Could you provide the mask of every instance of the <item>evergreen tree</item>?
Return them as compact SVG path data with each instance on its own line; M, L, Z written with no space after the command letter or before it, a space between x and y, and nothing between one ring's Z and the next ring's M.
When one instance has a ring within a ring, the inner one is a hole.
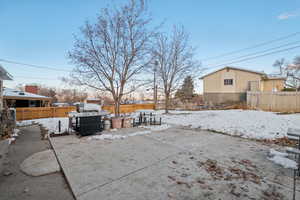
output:
M178 89L175 95L176 98L180 98L182 100L191 100L194 95L194 84L193 80L191 76L187 76L184 80L184 81L180 89Z

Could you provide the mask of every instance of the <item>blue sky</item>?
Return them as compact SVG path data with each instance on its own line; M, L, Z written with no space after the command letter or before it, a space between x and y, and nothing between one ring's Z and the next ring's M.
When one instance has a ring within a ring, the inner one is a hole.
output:
M183 24L191 36L191 44L197 48L197 59L203 59L274 39L299 31L300 19L300 0L253 0L249 1L235 0L212 0L208 1L192 0L150 0L149 9L154 19L153 24L165 21L164 31L168 32L173 24ZM79 32L79 27L87 20L93 21L102 8L112 2L108 0L53 0L49 1L33 0L0 0L0 59L6 59L25 63L55 67L70 71L72 67L66 57L67 51L71 49L74 41L72 35ZM61 72L41 70L24 66L5 63L0 62L14 77L14 81L6 81L5 85L9 87L24 83L36 83L59 87L65 87L57 78L68 75L68 72ZM232 65L272 73L273 71L272 65L275 59L283 57L289 60L300 54L300 48L294 50ZM217 63L246 54L300 40L300 35L270 45L220 59L203 62L204 66ZM114 0L115 5L124 2L124 0Z

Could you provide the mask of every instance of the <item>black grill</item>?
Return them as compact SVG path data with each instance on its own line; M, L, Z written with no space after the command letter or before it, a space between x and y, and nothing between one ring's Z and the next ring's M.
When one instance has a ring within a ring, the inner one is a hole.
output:
M75 130L82 136L86 136L94 134L103 130L103 121L101 116L86 116L82 117L76 117L76 125Z

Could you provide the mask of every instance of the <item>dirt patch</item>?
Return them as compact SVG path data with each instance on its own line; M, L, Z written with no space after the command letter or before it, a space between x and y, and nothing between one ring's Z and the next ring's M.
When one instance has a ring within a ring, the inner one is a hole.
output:
M256 184L260 184L262 178L253 172L256 167L250 160L247 160L235 161L238 165L227 167L222 167L218 164L216 160L213 160L209 159L204 162L198 162L198 166L201 167L205 168L205 169L211 176L214 180L223 180L227 181L236 180L250 181ZM245 170L240 168L241 165L245 167L247 169Z

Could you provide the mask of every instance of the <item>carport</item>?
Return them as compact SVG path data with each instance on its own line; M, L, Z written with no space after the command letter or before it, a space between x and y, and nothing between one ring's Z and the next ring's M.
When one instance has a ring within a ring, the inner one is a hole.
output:
M45 107L49 106L51 99L52 98L48 97L31 93L7 88L4 88L3 94L3 98L5 103L8 107L16 107L14 108L21 107Z

